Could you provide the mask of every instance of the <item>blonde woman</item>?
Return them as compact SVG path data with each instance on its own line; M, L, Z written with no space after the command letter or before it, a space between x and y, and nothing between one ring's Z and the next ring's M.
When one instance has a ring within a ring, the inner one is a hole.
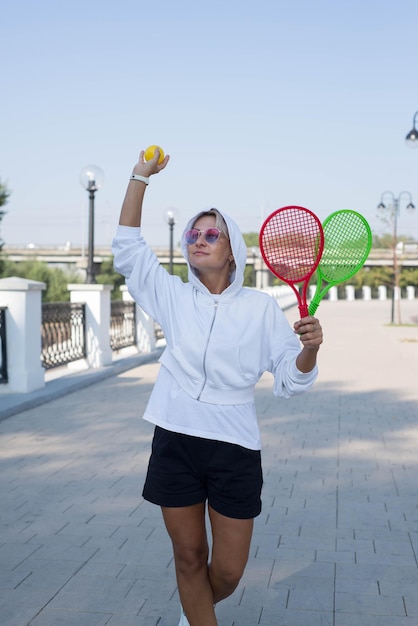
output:
M317 377L317 353L323 339L320 321L310 316L297 321L292 329L276 302L266 294L242 286L247 250L239 228L229 216L216 209L201 211L189 220L182 237L182 249L188 265L188 283L167 273L145 241L141 228L141 216L144 196L150 177L164 170L169 161L169 155L158 165L158 149L151 161L145 161L143 150L134 168L122 207L118 230L113 243L115 269L125 276L128 289L135 300L163 329L167 346L160 360L161 366L144 415L156 427L143 495L145 499L161 507L164 522L172 542L181 607L179 626L216 626L215 605L233 593L241 578L247 562L255 517L260 514L262 485L261 444L254 402L254 386L266 370L274 375L273 394L282 398L308 391ZM209 516L212 548L210 555L206 524L206 510Z

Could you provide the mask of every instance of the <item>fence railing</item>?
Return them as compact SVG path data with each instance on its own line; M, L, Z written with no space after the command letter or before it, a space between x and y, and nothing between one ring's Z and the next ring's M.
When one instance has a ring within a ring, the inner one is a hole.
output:
M42 351L41 356L42 366L46 369L57 367L86 357L85 311L85 304L81 303L65 302L59 303L44 303L42 306L42 326L41 330L42 340Z
M86 357L85 308L85 303L63 302L61 303L43 303L42 308L42 351L41 358L42 366L46 369L52 369ZM110 330L110 346L113 352L136 345L137 338L136 307L135 302L123 301L111 301ZM8 382L7 359L6 324L5 308L0 308L0 384ZM276 298L275 290L280 294L280 304L284 310L290 305L294 304L294 295L289 288L289 304L287 302L284 287L266 289ZM159 324L155 323L154 328L156 341L163 339L163 332ZM348 295L344 292L338 292L338 298L344 298ZM360 291L354 295L360 298L366 295ZM372 293L372 297L378 294Z
M6 384L8 381L7 354L6 327L6 307L0 307L0 384Z
M111 301L111 308L110 331L110 343L111 349L115 351L127 347L132 346L136 344L136 327L135 302L117 301Z
M61 303L43 303L42 308L42 353L41 357L42 365L45 369L52 369L86 357L85 314L85 305L81 303L65 302ZM112 351L116 351L136 345L137 339L136 307L135 302L123 301L111 301L111 308L109 338ZM154 328L156 341L163 338L163 333L159 325L155 324Z
M111 285L68 285L72 300L68 302L42 304L41 292L45 287L44 283L13 277L9 279L0 279L0 393L11 391L26 393L45 386L45 370L79 361L82 368L98 368L112 363L112 352L127 349L134 348L141 353L151 353L163 336L161 328L132 300L127 292L122 291L123 301L110 301ZM368 301L376 295L370 287L363 286L360 294L353 286L345 286L345 293L339 294L336 287L332 287L327 295L330 300L336 300L342 295L348 300L355 300L358 296ZM289 286L277 286L267 289L284 310L295 303L296 298ZM394 300L403 299L404 293L407 299L416 299L416 286L407 286L405 292L393 292ZM387 300L387 286L378 286L377 296L379 300ZM125 355L117 354L117 359Z

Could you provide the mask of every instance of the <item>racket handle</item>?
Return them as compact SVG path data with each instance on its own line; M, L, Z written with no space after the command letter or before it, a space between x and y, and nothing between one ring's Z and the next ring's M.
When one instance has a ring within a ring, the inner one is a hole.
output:
M301 318L308 316L309 314L308 306L306 304L302 304L298 306Z
M319 305L319 302L315 302L313 299L310 304L308 309L309 311L309 315L313 316L313 314L314 316Z

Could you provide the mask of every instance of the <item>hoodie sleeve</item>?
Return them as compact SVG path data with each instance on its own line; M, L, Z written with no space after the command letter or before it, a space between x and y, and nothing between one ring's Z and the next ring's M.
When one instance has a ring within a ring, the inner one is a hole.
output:
M176 277L171 276L161 265L158 259L143 237L140 228L119 225L114 239L112 243L112 250L114 257L114 269L125 277L129 292L133 298L144 310L147 314L160 323L166 333L164 312L170 309L166 305L175 299L176 284L181 280Z
M304 373L299 370L296 365L296 359L299 352L292 358L287 360L286 368L281 367L276 369L274 376L274 382L273 391L274 395L285 398L290 398L291 396L301 394L307 391L313 386L318 374L317 365L310 373Z
M305 374L299 370L296 365L296 360L301 350L300 342L290 326L283 312L273 299L270 306L273 308L273 313L268 324L268 329L267 333L270 357L268 369L274 376L273 392L276 396L284 398L289 398L294 395L304 393L312 387L318 375L318 369L316 365L312 371Z

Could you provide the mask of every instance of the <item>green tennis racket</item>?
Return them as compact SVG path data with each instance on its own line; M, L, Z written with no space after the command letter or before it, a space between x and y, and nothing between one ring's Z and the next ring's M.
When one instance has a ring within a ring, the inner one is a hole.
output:
M309 314L314 315L321 301L330 288L347 280L360 270L369 255L372 244L372 234L369 224L361 214L351 210L341 210L333 213L327 217L323 223L324 239L324 247L322 256L317 269L317 283L315 293L309 305Z

